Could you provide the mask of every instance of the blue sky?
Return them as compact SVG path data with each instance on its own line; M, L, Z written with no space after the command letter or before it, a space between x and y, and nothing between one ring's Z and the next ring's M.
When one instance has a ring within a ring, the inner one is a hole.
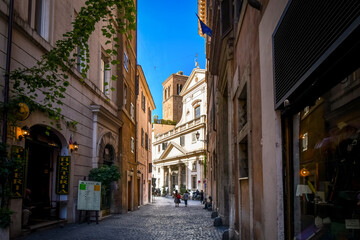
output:
M181 1L169 0L138 0L138 62L142 67L156 106L153 114L157 115L162 119L162 82L170 75L179 71L183 71L185 75L189 75L195 66L195 55L198 54L198 60L200 68L205 68L205 43L204 39L198 35L197 27L198 21L195 13L197 13L197 0L185 0Z

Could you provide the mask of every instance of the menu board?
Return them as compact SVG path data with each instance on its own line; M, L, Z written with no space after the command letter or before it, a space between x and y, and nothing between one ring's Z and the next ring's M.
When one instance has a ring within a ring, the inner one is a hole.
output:
M77 209L80 210L100 210L101 192L101 182L89 181L84 181L80 180L79 182L78 189L78 196Z

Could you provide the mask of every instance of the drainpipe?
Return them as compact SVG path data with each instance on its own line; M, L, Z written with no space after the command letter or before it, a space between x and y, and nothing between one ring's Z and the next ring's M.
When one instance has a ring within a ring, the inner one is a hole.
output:
M137 67L138 65L136 63L135 72L135 104L134 108L135 132L135 150L134 148L135 154L135 160L136 164L138 162L137 155L137 134L138 130L137 127L138 123L137 118L137 104L139 92L139 83L137 73Z
M135 35L136 33L135 42L135 104L134 108L135 114L134 112L135 118L135 150L134 148L135 154L135 161L138 165L138 161L137 156L138 158L137 149L137 133L138 131L137 126L138 128L137 119L137 103L139 92L139 78L137 68L138 64L137 59L137 13L136 16L136 28ZM137 4L139 3L136 3L136 11L138 7ZM136 172L137 174L137 171ZM134 178L135 180L135 177Z
M137 175L138 167L137 167L139 163L137 157L138 157L137 150L137 134L138 130L137 115L137 103L139 92L139 78L137 68L138 65L137 60L137 13L136 16L136 28L135 35L136 33L135 42L135 104L134 108L135 114L134 112L135 122L135 142L134 147L135 155L136 169L135 173L133 177L134 182L133 187L136 183L137 185ZM138 206L140 206L140 199L138 199ZM138 7L137 4L139 3L136 3L136 12ZM135 196L133 200L132 198L132 202L134 203ZM141 193L138 193L138 197L140 194ZM139 185L138 188L139 190Z
M4 95L4 107L5 105L3 116L3 127L2 142L5 146L6 145L7 139L7 114L8 110L7 109L9 101L9 78L10 70L11 56L12 40L13 16L14 0L10 0L9 12L8 29L7 49L6 62L5 76Z

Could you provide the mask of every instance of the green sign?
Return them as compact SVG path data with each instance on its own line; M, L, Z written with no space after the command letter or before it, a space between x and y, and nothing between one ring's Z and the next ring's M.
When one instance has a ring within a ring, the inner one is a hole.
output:
M86 190L86 184L83 184L83 183L79 185L79 189L82 190Z
M12 197L16 198L20 198L24 196L25 178L25 169L26 163L25 154L24 148L19 146L13 145L12 147L11 145L11 150L12 158L16 159L17 160L19 164L15 170L14 171L11 181L11 189Z
M57 165L57 169L56 188L56 193L60 195L68 195L69 193L70 179L70 166L71 160L70 156L61 156L58 158Z

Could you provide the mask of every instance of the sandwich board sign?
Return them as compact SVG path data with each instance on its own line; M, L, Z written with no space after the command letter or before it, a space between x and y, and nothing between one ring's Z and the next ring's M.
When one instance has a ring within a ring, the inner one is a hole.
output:
M79 182L78 189L78 196L77 209L80 210L93 210L98 211L100 210L101 192L101 182L89 181L84 181L80 180Z

